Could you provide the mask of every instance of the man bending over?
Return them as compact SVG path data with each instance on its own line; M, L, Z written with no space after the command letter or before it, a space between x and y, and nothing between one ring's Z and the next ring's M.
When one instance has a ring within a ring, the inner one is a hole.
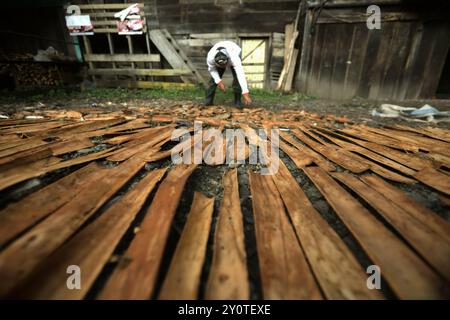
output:
M208 70L211 75L206 92L205 106L213 105L214 101L215 93L217 86L225 93L225 86L222 81L222 77L227 67L231 67L233 77L234 105L240 108L242 107L241 96L243 97L245 105L249 105L252 101L250 97L247 82L243 68L241 58L241 48L235 43L231 41L222 41L215 44L208 53L207 58L207 62Z

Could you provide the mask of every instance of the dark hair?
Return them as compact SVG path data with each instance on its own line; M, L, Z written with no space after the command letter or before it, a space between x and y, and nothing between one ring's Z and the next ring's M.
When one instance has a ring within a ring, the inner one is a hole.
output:
M227 63L229 58L227 53L224 47L219 47L214 59L216 64L220 66L226 66Z

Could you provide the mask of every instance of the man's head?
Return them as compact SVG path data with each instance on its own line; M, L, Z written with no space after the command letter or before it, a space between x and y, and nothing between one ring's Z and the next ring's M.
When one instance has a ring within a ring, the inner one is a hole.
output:
M214 59L217 67L224 68L227 66L229 58L228 54L225 48L223 47L219 47L217 50L217 52Z

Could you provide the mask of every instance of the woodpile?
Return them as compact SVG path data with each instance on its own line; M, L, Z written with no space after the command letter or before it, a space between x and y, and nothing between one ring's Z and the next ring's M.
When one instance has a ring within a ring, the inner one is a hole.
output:
M56 64L50 63L41 63L33 61L33 55L29 54L2 54L0 57L0 73L6 73L13 76L16 86L27 87L51 87L61 85L61 76L59 68Z
M41 87L48 87L57 86L61 84L61 80L59 72L58 67L54 65L44 65L36 63L32 63L28 64L15 64L11 66L18 86Z

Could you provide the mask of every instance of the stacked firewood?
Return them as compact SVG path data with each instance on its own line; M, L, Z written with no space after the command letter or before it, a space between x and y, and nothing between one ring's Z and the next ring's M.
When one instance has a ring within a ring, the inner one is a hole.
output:
M33 61L33 55L29 54L0 54L0 73L7 73L13 75L17 86L38 87L44 87L60 85L61 81L60 73L57 65L40 63Z
M15 64L14 66L15 72L14 72L17 84L17 85L22 86L34 86L38 87L45 86L56 86L60 84L60 78L59 74L58 67L54 65L45 65L29 63L30 64Z

